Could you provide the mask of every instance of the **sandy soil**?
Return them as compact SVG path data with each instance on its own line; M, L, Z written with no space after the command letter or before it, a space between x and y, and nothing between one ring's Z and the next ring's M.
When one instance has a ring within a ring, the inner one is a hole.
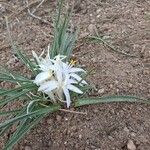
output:
M93 85L95 85L95 89L90 94L91 96L120 95L134 95L146 98L150 98L150 4L149 0L121 0L78 0L75 4L75 9L73 18L71 23L80 26L80 32L79 37L81 40L83 36L98 34L104 38L110 44L131 55L136 55L136 57L131 57L115 52L102 43L90 42L92 41L79 40L75 49L74 54L78 60L78 62L88 70L95 67L95 72L88 77L88 82ZM74 114L71 113L59 112L46 118L21 141L13 150L101 150L150 150L150 106L142 104L113 103L115 104L105 104L83 107L76 111L88 112L88 115ZM54 0L46 1L39 7L35 13L35 15L41 18L41 20L31 17L27 11L28 10L24 1L14 0L13 1L7 0L1 2L0 3L0 63L17 70L21 70L22 64L14 62L13 56L7 34L4 16L8 16L12 35L14 40L16 40L25 52L30 55L32 50L39 52L42 52L52 40L52 15L56 6L56 2ZM29 1L30 9L34 10L39 3L35 1ZM0 146L1 148L3 144L1 141ZM69 0L65 2L70 4Z

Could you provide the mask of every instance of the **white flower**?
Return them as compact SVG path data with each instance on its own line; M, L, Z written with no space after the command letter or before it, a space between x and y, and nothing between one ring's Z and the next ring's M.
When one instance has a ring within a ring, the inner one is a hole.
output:
M50 57L46 57L45 59L41 58L43 59L39 58L34 52L34 57L35 57L38 63L39 67L41 71L36 77L34 81L34 83L38 85L39 87L38 91L42 91L42 92L47 94L53 101L56 101L56 98L61 101L65 101L67 103L67 107L69 107L71 103L70 92L71 91L75 92L76 93L81 94L83 93L79 88L74 85L80 82L82 83L79 85L87 84L86 81L82 80L82 78L77 74L80 72L85 72L84 70L80 68L76 68L71 64L63 62L63 60L67 57L62 55L58 55L53 59L48 58Z

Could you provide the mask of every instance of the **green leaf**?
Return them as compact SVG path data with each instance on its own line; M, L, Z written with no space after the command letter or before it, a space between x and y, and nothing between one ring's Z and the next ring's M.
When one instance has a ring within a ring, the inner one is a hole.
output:
M32 87L27 89L20 91L22 92L17 92L17 93L12 95L12 96L7 98L3 100L0 100L0 106L2 106L10 102L11 102L16 99L17 101L18 99L18 98L25 95L31 91L32 90L36 88L34 87Z
M33 83L33 81L32 80L27 78L22 75L15 72L7 69L7 67L3 66L0 65L0 81L8 81L13 83L17 83L17 82L21 84L25 82L26 83Z
M34 64L33 63L28 57L25 53L24 55L22 51L17 49L16 47L14 51L17 53L18 56L21 60L27 67L28 68L31 70L34 75L37 75L36 69L36 65Z
M5 96L6 95L11 96L18 93L20 91L26 89L35 89L38 87L34 84L26 84L22 85L22 86L17 88L11 89L7 90L9 89L0 89L0 96Z
M114 47L107 42L102 38L98 36L89 36L91 37L86 37L86 39L96 40L101 42L113 51L127 56L132 57L137 57L137 56L127 53L119 49L114 48Z
M59 3L58 1L58 12L56 13L56 17L54 23L54 37L52 45L52 48L50 50L50 54L51 58L53 58L57 55L59 54L67 56L67 62L70 59L72 52L74 44L76 40L77 34L77 29L74 33L74 31L69 31L69 22L72 15L72 11L73 9L67 11L67 12L62 18L61 14L63 3L61 0Z
M30 118L31 117L35 117L39 115L48 113L58 111L60 109L60 105L52 105L54 106L50 106L45 108L39 109L35 111L31 112L30 113L19 116L6 121L4 123L0 123L0 129L1 129L10 124L14 124L15 122L20 121L24 119Z
M12 125L13 124L8 124L10 125L6 125L1 131L0 129L0 136L2 136ZM15 116L13 115L12 117L17 117L23 115L26 111L26 107L23 107L20 112L18 112Z
M79 107L81 106L94 104L103 103L119 102L134 102L145 103L150 103L150 102L148 102L148 101L138 97L132 96L108 96L104 97L90 98L85 98L79 99L76 101L75 102L75 107Z
M43 114L45 115L40 115L36 117L36 118L29 122L29 120L30 120L32 119L27 119L23 124L19 126L19 130L18 128L17 130L12 136L6 144L4 150L11 149L12 149L13 146L22 139L25 135L26 134L30 131L29 130L39 123L47 114Z
M19 110L6 111L0 112L0 116L2 115L6 116L7 115L17 114L15 113L21 112L21 109L17 109Z
M13 41L9 27L8 19L9 18L5 17L6 21L6 25L8 33L9 39L10 40L13 51L21 60L27 67L28 68L31 70L34 75L36 75L36 70L35 69L36 67L33 63L28 57L28 56L22 53L21 50L19 50L15 42Z

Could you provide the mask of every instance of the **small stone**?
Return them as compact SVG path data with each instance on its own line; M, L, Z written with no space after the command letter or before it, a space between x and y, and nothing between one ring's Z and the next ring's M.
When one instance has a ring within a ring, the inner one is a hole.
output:
M117 80L115 80L115 84L118 84L120 82Z
M94 113L98 113L100 111L98 109L94 109L93 111Z
M132 85L134 84L130 83L127 85L131 88L134 86Z
M0 12L4 13L6 10L6 9L1 3L0 5Z
M129 130L126 126L123 130L124 130L128 135L130 131Z
M127 144L127 149L130 150L136 150L136 147L133 141L131 140L129 140Z
M99 94L103 94L105 90L106 89L102 88L98 90L98 92Z
M59 123L60 122L62 118L59 114L58 116L57 114L56 119Z
M48 145L49 147L52 146L52 142L53 141L49 140Z
M65 117L65 121L68 121L68 118Z
M88 27L88 29L90 33L90 34L94 34L96 30L96 26L94 24L90 24Z
M96 12L97 14L101 12L101 9L97 9Z
M31 146L25 146L25 150L32 150Z
M67 141L65 141L64 144L65 146L67 143Z
M136 137L136 133L132 132L129 134L133 137Z
M109 87L112 88L113 88L113 84L110 84Z
M112 141L115 139L111 136L108 136L108 139Z
M83 138L82 137L81 133L79 136L79 139Z
M102 16L100 15L95 16L98 18L99 18Z
M77 129L77 127L76 126L72 126L71 129L72 131L76 131Z
M117 87L116 92L119 92L119 89Z
M52 119L48 119L47 122L47 124L52 124L53 122L53 120Z

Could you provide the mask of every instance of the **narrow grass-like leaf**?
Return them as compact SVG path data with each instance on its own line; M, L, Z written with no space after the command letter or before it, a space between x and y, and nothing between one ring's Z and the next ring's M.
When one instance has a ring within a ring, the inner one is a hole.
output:
M30 130L42 120L48 113L45 113L47 114L37 116L35 119L33 119L30 123L26 123L29 121L27 121L23 124L21 124L23 125L19 127L19 130L17 130L17 134L14 133L14 134L9 140L6 144L4 150L11 149L12 149L12 148L18 141L19 143L19 139L20 141L25 135L26 134L30 131L28 130ZM52 113L51 111L50 113Z
M31 80L27 80L19 79L15 79L8 77L0 77L0 81L7 81L13 83L21 82L26 83L31 83Z
M31 79L29 79L26 77L25 77L21 74L11 70L7 69L7 67L5 66L0 65L0 74L3 78L3 76L6 77L15 77L17 79L29 80Z
M131 57L137 57L137 56L130 54L127 53L121 50L119 50L115 48L103 39L101 37L95 36L90 36L86 38L88 39L97 40L101 42L115 52L125 55Z
M22 109L17 109L19 110L6 111L4 111L0 112L0 116L3 116L15 114L22 111L20 110Z
M0 130L0 138L12 125L13 124L8 124L10 125L7 125L3 128ZM20 112L19 112L15 115L11 116L13 117L17 117L23 115L26 111L26 107L23 107Z
M28 113L29 114L25 114L11 119L4 122L5 123L0 123L0 129L1 129L10 124L14 124L15 122L20 121L24 119L30 118L31 117L35 117L39 115L51 112L54 112L60 109L60 105L55 105L48 107L36 110L36 111Z
M5 20L6 18L6 24L9 37L9 41L10 40L13 51L17 56L17 58L18 56L21 60L27 67L28 68L32 71L35 76L36 74L36 69L35 71L36 66L32 63L34 62L31 62L27 55L23 54L21 51L21 49L20 51L16 45L16 43L14 43L14 42L11 35L9 27L8 19L6 16Z
M94 104L103 103L119 102L134 102L145 103L150 103L150 102L148 102L148 101L138 97L132 96L107 96L105 97L100 97L92 98L88 97L90 98L85 98L79 99L76 101L75 102L75 107L79 107L81 106Z
M8 68L0 65L0 81L6 81L17 84L21 84L19 85L26 83L30 83L31 84L32 83L33 85L33 81L32 80L27 78L28 77L24 77L24 76L13 71L6 69Z
M28 89L26 89L16 93L17 94L14 94L10 97L7 98L3 100L0 100L0 106L2 106L10 102L11 102L16 99L17 101L18 99L18 98L25 95L31 91L32 90L36 88L37 87L32 86L34 87L30 87L30 89L28 86Z
M9 89L0 89L0 96L4 96L9 95L10 96L14 94L19 92L19 91L27 88L31 86L23 86L21 87L16 88L12 89L7 90Z
M17 93L21 90L27 89L31 89L35 88L36 90L37 86L35 84L31 83L30 84L26 84L22 85L17 88L11 89L0 89L0 96L11 95L12 93L14 93L12 94Z

